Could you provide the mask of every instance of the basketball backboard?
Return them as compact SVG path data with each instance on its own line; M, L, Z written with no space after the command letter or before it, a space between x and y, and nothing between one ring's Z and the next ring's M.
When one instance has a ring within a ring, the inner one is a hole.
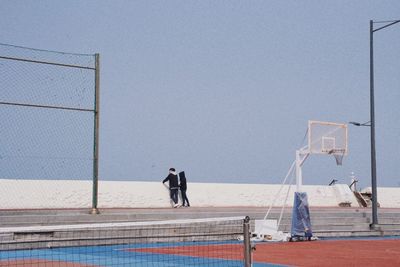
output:
M347 155L348 145L348 141L347 124L317 121L309 121L308 126L308 152L312 154L336 154Z

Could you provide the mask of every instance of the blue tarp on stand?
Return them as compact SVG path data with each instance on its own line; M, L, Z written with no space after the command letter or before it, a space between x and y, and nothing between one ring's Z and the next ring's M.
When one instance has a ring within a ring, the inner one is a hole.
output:
M294 202L292 214L291 237L301 237L312 238L312 232L310 215L308 202L307 193L305 192L295 192L294 198Z

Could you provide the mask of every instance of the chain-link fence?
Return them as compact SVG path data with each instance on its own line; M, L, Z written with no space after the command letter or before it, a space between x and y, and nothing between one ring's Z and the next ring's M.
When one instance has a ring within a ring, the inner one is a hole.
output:
M97 209L97 201L98 119L99 55L65 53L27 48L4 44L0 44L0 165L0 179L4 180L9 179L16 180L27 179L48 181L53 180L88 180L87 187L93 187L93 195L88 195L83 204ZM28 193L30 188L20 188ZM46 197L47 192L43 191L43 195L38 197ZM67 189L54 188L54 191Z

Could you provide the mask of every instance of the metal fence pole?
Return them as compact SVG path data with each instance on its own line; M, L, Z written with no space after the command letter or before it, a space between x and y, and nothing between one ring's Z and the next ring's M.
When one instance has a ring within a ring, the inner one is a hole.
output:
M95 94L94 117L94 135L93 158L93 180L92 203L92 207L91 214L98 214L99 212L97 205L98 205L98 171L99 149L99 118L100 88L100 56L97 52L95 55Z
M252 252L250 240L250 218L247 216L246 216L243 223L243 227L244 243L244 266L247 267L251 267L251 254Z

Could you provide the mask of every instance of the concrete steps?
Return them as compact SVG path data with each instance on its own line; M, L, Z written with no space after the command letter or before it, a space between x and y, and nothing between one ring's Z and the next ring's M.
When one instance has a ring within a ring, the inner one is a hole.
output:
M187 208L172 209L168 208L150 209L109 209L101 210L101 214L93 215L89 214L89 210L52 210L0 211L0 227L6 227L42 225L80 224L87 223L112 222L152 221L165 220L190 219L220 217L245 216L249 216L252 220L264 218L267 209L254 207L202 208L191 207ZM312 221L312 228L315 236L326 237L380 236L400 235L400 210L392 209L379 209L379 216L380 230L371 231L369 227L371 220L371 213L369 208L312 208L310 212ZM291 225L291 209L286 209L283 215L279 229L285 232L289 232ZM280 208L274 208L269 214L268 219L278 219L280 215Z

